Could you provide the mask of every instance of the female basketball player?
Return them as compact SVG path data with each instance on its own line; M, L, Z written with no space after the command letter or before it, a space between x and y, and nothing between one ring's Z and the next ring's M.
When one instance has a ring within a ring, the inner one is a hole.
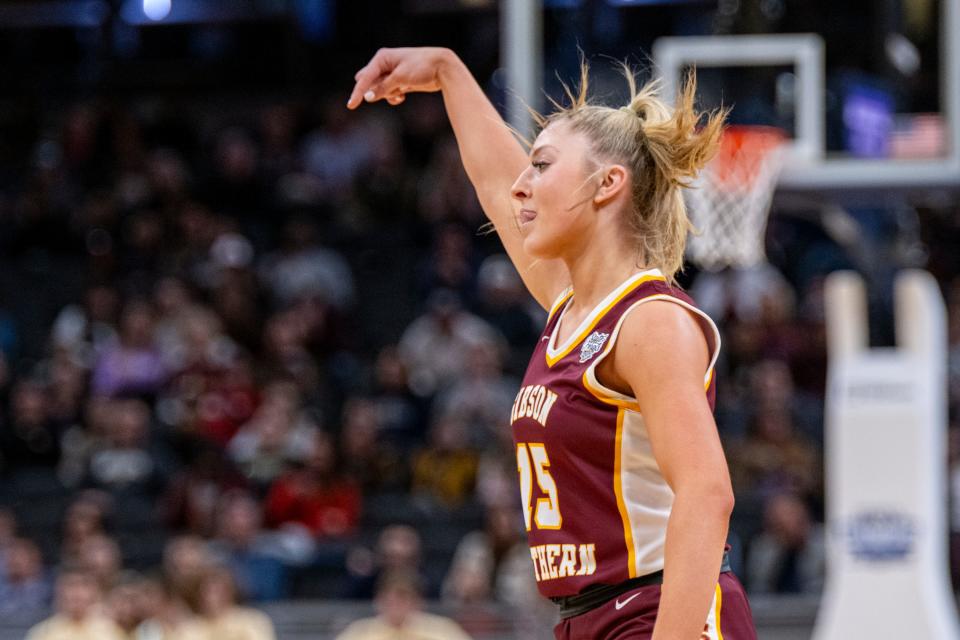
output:
M586 104L586 67L572 105L547 117L528 155L516 140L462 62L449 49L381 49L358 74L347 107L382 100L398 106L409 92L441 91L465 167L485 210L530 292L551 313L511 413L522 499L535 575L542 593L560 605L559 639L754 640L755 634L743 589L724 563L724 548L733 499L726 463L711 413L715 392L713 370L721 340L714 325L674 283L690 226L680 192L715 151L724 118L715 113L698 129L700 117L693 109L694 83L688 82L674 111L659 100L650 84L637 92L630 73L631 102L619 109Z

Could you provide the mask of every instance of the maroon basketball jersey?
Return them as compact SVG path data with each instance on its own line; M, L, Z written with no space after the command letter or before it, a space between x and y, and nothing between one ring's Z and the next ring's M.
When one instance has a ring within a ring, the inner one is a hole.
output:
M667 520L673 503L673 492L663 478L653 456L642 415L635 399L603 386L596 378L595 369L615 344L622 321L635 306L654 300L664 300L684 306L700 320L712 355L703 382L712 409L715 396L713 370L721 342L714 323L678 288L669 286L660 270L648 270L632 276L598 304L563 344L557 344L556 330L574 293L567 291L555 304L532 357L511 413L524 516L535 574L541 594L548 597L575 595L590 584L614 584L663 569Z

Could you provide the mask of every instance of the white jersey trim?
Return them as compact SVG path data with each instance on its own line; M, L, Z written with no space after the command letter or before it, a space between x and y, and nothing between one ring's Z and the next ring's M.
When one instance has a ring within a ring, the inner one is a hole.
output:
M631 575L642 576L664 569L667 525L674 500L674 493L663 477L655 458L643 416L634 410L622 409L623 413L619 467L619 477L614 480L620 483L625 518L630 529L633 549L632 553L633 565Z

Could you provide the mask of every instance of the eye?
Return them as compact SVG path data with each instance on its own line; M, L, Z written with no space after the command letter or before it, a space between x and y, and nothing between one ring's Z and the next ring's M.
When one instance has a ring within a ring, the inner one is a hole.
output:
M536 161L531 163L534 168L541 172L548 166L549 166L549 163L541 161Z

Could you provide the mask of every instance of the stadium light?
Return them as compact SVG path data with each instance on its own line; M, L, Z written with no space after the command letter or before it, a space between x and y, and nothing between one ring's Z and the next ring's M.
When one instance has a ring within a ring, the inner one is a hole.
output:
M172 0L143 0L143 13L151 20L156 21L160 21L167 17L170 13L171 9Z

